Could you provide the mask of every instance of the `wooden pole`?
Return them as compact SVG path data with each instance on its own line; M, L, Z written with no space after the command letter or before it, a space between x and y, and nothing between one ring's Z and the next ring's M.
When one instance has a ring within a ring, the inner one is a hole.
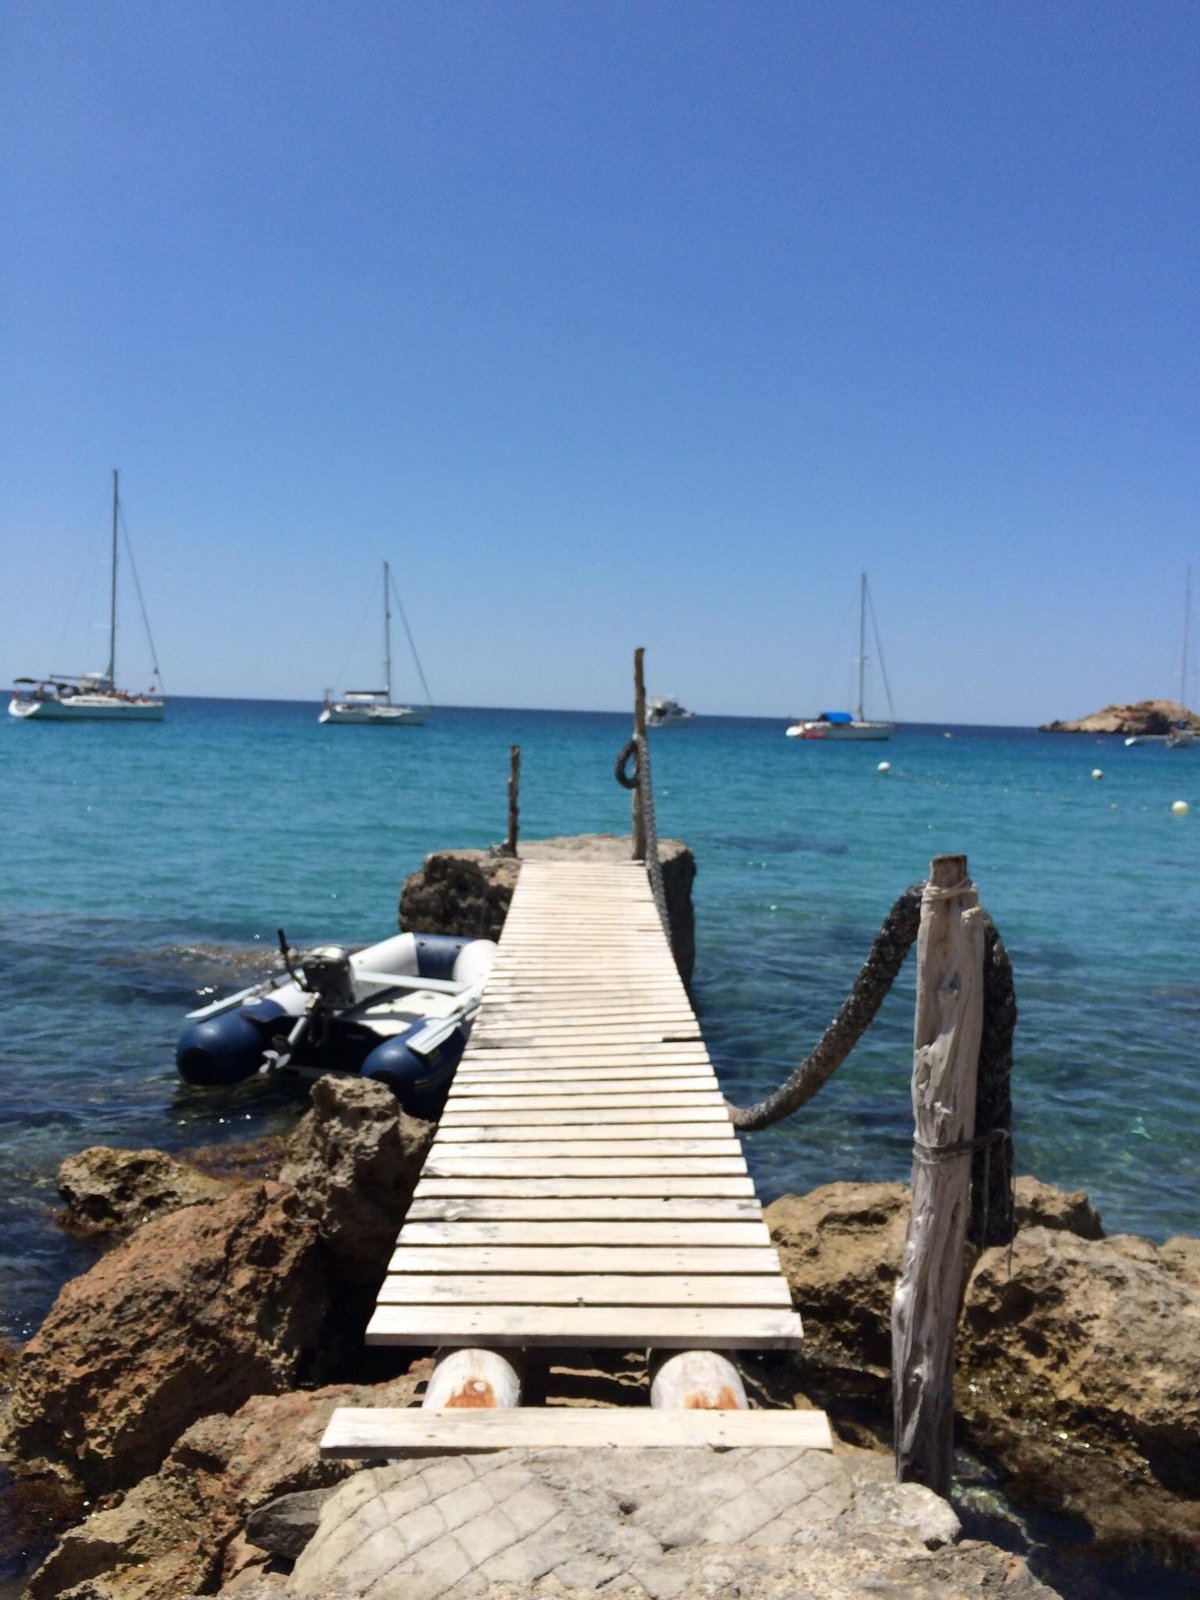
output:
M511 1351L505 1354L490 1349L457 1348L438 1350L435 1359L435 1368L426 1387L422 1409L488 1409L517 1407L520 1402L522 1377L519 1351Z
M519 787L521 756L520 746L513 744L510 749L510 775L508 781L508 823L504 854L511 857L517 857L519 805Z
M984 919L963 855L936 856L921 900L912 1092L915 1123L911 1216L900 1276L894 1294L892 1315L895 1460L897 1480L918 1482L944 1496L949 1492L953 1461L953 1398L954 1342L963 1282L965 1236L970 1206L970 1176L982 1018Z
M736 1367L722 1353L705 1350L651 1350L648 1363L651 1380L651 1407L658 1409L748 1410L748 1402L741 1377Z
M644 647L636 647L634 654L634 686L635 692L633 729L635 737L644 737L646 730L646 701L644 675ZM634 788L632 803L632 855L635 860L644 860L646 856L646 834L641 801L640 788Z

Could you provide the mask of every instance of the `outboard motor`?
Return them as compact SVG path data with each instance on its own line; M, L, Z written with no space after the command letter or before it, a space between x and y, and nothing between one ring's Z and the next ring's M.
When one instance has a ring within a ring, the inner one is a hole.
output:
M318 1004L322 1009L341 1010L353 1006L355 999L349 954L345 948L337 946L323 946L304 952L298 963L299 982L310 992L318 996Z

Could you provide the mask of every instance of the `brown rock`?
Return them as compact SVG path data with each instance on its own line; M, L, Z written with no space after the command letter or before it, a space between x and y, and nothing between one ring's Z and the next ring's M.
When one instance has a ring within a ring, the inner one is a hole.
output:
M295 1192L273 1183L250 1185L215 1203L193 1205L144 1226L82 1276L65 1285L45 1321L20 1356L2 1443L20 1458L39 1455L67 1463L86 1487L101 1492L129 1485L155 1469L179 1434L197 1418L215 1411L232 1410L253 1394L278 1392L306 1375L319 1349L327 1270L315 1222L303 1214Z
M404 881L398 915L403 928L437 933L499 939L521 863L492 851L464 849L437 853L426 857L421 869ZM692 851L679 840L659 840L659 845L672 946L677 966L685 983L690 980L694 962L694 916L691 893L696 868ZM519 860L630 860L632 844L631 837L590 834L520 842Z
M429 1363L421 1363L410 1374L374 1388L340 1385L315 1391L253 1397L234 1414L204 1417L180 1438L159 1471L132 1488L117 1507L100 1510L65 1535L29 1583L29 1600L51 1600L74 1593L89 1600L176 1600L177 1596L213 1591L219 1582L241 1577L248 1583L269 1553L247 1539L241 1530L250 1512L283 1496L334 1485L357 1468L355 1463L321 1460L318 1443L335 1405L409 1405Z
M336 1280L349 1288L378 1289L434 1132L434 1126L406 1115L389 1089L376 1081L329 1074L313 1082L310 1107L292 1136L279 1180L295 1189L304 1213L316 1221L331 1257Z
M1015 1212L1018 1229L1040 1226L1066 1231L1085 1239L1099 1239L1105 1237L1099 1214L1083 1191L1061 1191L1028 1175L1015 1179Z
M126 1234L143 1222L198 1202L220 1198L231 1191L232 1184L214 1179L156 1149L129 1150L96 1145L64 1160L59 1169L56 1184L67 1206L61 1221L73 1231L89 1234Z
M968 1286L959 1350L958 1408L974 1439L1005 1469L1018 1493L1086 1519L1101 1544L1132 1547L1149 1545L1200 1568L1200 1293L1184 1276L1171 1271L1152 1243L1128 1235L1090 1242L1059 1230L1032 1228L1018 1233L1009 1270L1007 1249L991 1249L982 1256Z
M1042 726L1039 731L1093 734L1148 735L1167 735L1174 726L1182 725L1200 732L1200 716L1178 702L1159 699L1120 705L1110 705L1097 712L1075 720L1057 720Z

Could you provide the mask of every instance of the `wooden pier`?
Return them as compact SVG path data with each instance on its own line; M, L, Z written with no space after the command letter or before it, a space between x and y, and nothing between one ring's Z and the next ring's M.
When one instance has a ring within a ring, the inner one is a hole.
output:
M696 1020L658 917L643 863L523 862L483 1002L366 1333L369 1344L482 1348L602 1346L660 1351L788 1348L800 1343L801 1327ZM421 1411L338 1410L322 1444L329 1454L375 1456L527 1443L796 1444L829 1447L828 1423L821 1412L595 1412L581 1424L579 1411Z

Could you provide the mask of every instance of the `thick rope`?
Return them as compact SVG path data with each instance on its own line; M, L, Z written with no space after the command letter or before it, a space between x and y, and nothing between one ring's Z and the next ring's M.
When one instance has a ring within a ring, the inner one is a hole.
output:
M644 735L635 735L618 754L615 769L616 780L625 788L638 791L645 839L646 863L653 896L661 925L669 943L673 942L659 851L648 743ZM632 776L626 770L631 756L635 761Z
M933 1153L919 1146L915 1158L928 1160L970 1155L972 1160L972 1195L968 1237L977 1246L1010 1243L1015 1233L1011 1123L1011 1077L1013 1037L1017 1013L1010 960L994 924L985 911L983 1014L974 1135L969 1141ZM900 970L919 929L921 900L925 884L911 885L890 908L845 1002L811 1053L770 1096L748 1107L727 1106L732 1124L741 1131L761 1130L782 1120L814 1096L848 1056L873 1019Z

